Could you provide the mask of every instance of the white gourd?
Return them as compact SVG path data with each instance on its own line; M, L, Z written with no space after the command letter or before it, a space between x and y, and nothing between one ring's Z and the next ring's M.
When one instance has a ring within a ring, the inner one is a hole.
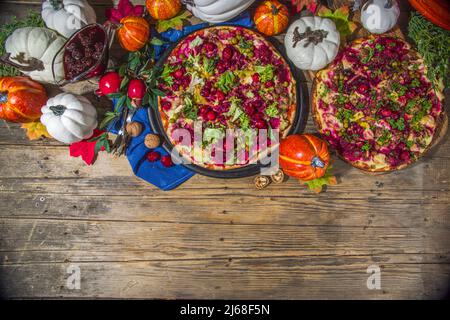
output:
M184 3L186 3L187 9L191 11L194 15L202 20L212 23L219 23L224 22L233 18L237 16L248 8L255 0L185 0Z
M287 54L290 60L299 68L303 70L319 70L323 68L328 64L334 60L339 50L340 40L340 35L333 21L329 19L318 17L304 17L293 22L287 31L285 38L285 45Z
M366 3L361 10L361 21L365 29L372 33L379 34L385 33L393 28L396 24L400 14L400 9L398 4L396 0L371 0Z
M55 83L52 72L52 62L57 52L64 44L66 40L55 32L46 28L23 27L15 30L7 39L5 43L5 49L6 53L9 57L9 61L15 63L20 70L34 80L44 82ZM55 72L56 82L64 78L63 59L62 54L59 54L55 60Z
M47 27L56 31L65 37L68 38L74 33L86 25L91 24L96 22L96 15L94 10L86 0L45 0L42 5L41 15Z
M47 101L46 105L41 108L42 114L40 119L41 123L45 125L50 135L57 140L69 144L74 143L90 137L97 126L97 113L95 107L90 103L88 99L82 96L75 95L68 93L61 93Z

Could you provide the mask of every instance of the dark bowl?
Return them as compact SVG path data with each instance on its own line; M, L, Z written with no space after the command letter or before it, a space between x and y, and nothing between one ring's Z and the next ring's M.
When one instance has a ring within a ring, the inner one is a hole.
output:
M292 74L296 80L297 102L297 108L295 118L289 134L301 133L305 129L308 113L308 91L305 78L302 72L293 65L288 59L283 45L274 38L269 38L252 29L247 28L240 26L235 26L242 28L247 29L260 35L270 42L281 55L289 65ZM263 165L259 162L244 166L239 168L227 170L213 170L194 164L181 164L191 170L202 175L217 178L238 178L247 177L259 174ZM152 130L163 138L163 146L166 151L170 153L174 147L164 129L159 111L155 108L149 107L148 110ZM163 67L168 57L174 48L182 41L192 33L205 29L217 27L217 25L196 30L187 35L175 43L170 45L158 61L156 67Z

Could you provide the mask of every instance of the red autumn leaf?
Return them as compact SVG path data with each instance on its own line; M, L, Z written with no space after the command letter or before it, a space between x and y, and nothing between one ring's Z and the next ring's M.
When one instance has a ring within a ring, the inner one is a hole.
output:
M291 0L291 2L296 8L297 12L300 12L305 6L306 8L306 9L313 13L315 13L319 5L319 1L317 0Z
M71 144L69 148L70 152L70 156L75 157L81 157L84 162L89 165L93 164L96 158L97 153L96 148L97 141L91 141L92 139L101 135L106 131L95 129L93 134L90 138L82 140L82 141ZM105 150L105 147L101 146L100 151Z
M117 8L112 8L106 9L105 13L108 20L114 23L119 23L119 22L123 17L130 16L142 16L144 11L144 7L142 5L138 5L134 6L129 0L120 0L118 4Z

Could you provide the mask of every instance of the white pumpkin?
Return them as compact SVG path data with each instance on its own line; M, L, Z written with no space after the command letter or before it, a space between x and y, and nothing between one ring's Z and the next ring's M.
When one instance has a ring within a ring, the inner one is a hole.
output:
M61 93L54 97L49 99L46 104L41 110L42 114L40 120L46 127L49 134L58 141L69 144L83 140L92 136L94 130L97 126L97 113L95 107L85 97L71 94L69 93Z
M51 29L55 30L65 37L68 38L74 33L86 25L91 24L96 22L96 15L94 10L86 0L45 0L42 5L42 10L41 15L47 27Z
M299 68L303 70L319 70L323 68L328 64L334 60L339 50L340 40L340 34L332 20L314 16L316 17L303 17L293 22L287 31L285 38L285 45L287 54L290 60Z
M26 27L17 29L8 37L5 43L5 49L6 53L9 57L9 61L13 63L25 74L37 81L55 83L52 71L52 62L59 49L65 44L65 39L53 31L46 28L40 28ZM56 82L64 78L63 59L62 53L60 53L55 60L55 74Z
M385 33L393 28L396 24L400 14L400 9L398 4L396 0L370 0L362 7L361 12L361 21L365 29L372 33L379 34Z
M182 2L186 4L187 9L193 13L193 15L205 21L212 23L219 23L224 22L233 18L237 16L248 8L255 0L182 0Z

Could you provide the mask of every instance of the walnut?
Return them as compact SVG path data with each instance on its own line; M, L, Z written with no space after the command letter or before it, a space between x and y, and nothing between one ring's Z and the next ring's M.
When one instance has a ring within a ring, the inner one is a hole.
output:
M156 148L160 145L161 141L158 135L154 134L147 134L145 138L144 143L147 148L152 149Z
M139 136L142 131L142 124L138 122L133 122L135 121L128 123L126 126L126 131L130 136L135 137Z
M259 190L266 188L270 183L271 182L269 177L265 176L258 176L254 178L255 187Z
M273 183L278 184L282 183L283 182L285 177L284 173L280 168L277 172L271 175L271 179Z

